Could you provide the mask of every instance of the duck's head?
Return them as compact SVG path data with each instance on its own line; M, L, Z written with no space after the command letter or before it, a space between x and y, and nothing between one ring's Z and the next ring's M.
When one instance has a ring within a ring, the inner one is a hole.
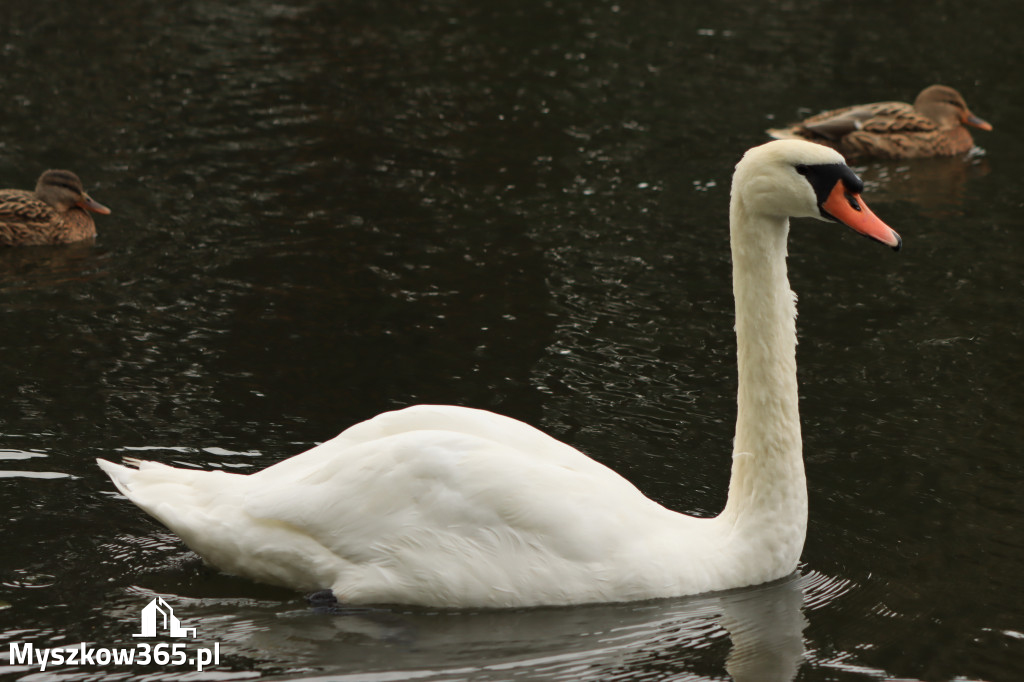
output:
M862 181L847 165L842 155L830 147L802 140L775 140L748 150L737 165L733 178L732 190L733 202L741 205L748 214L770 216L776 218L796 218L807 217L844 224L863 235L899 251L902 243L899 235L872 213L861 197L864 186Z
M933 85L924 89L915 100L914 107L923 114L937 123L943 128L950 128L960 125L971 126L988 131L992 130L991 124L973 114L968 108L963 98L958 91L950 87L942 85Z
M75 207L101 214L110 214L111 210L93 199L85 192L81 181L75 173L65 170L47 170L38 179L35 192L40 199L63 213Z

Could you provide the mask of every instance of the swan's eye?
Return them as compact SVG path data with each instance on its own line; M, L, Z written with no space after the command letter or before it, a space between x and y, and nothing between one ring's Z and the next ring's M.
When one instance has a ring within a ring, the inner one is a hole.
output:
M809 172L808 166L801 164L794 166L798 174L806 176Z
M859 203L856 199L855 195L848 191L844 192L844 196L847 201L852 209L859 212L861 211L861 207Z

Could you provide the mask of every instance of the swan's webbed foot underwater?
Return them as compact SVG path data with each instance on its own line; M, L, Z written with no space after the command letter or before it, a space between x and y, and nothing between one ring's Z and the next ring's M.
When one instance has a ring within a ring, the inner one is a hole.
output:
M341 616L356 616L383 623L403 623L402 619L387 607L361 606L347 604L339 600L332 590L326 589L310 593L305 597L313 612L323 614Z
M342 606L331 589L324 589L308 594L305 598L313 611L327 613L336 613Z

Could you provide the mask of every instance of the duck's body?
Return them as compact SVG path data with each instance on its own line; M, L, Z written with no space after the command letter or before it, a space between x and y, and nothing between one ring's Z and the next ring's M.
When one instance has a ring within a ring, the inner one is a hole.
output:
M716 518L696 518L671 511L646 497L620 475L570 447L516 420L484 411L448 406L419 406L379 415L304 453L251 475L178 469L137 461L138 470L99 460L120 491L175 532L206 561L227 572L308 591L329 588L345 603L411 603L438 606L518 606L631 600L700 593L765 582L792 573L800 557L807 523L807 498L802 459L795 361L795 302L786 277L785 256L789 216L834 217L897 249L900 239L859 202L860 184L835 151L807 142L773 142L750 151L736 168L731 212L740 389L730 492L725 510Z
M96 237L95 224L89 212L109 214L111 210L95 201L85 192L78 176L67 170L48 170L41 175L34 191L11 189L0 190L0 246L21 246L67 244Z
M971 113L961 95L953 88L934 84L920 92L913 105L902 102L881 102L846 107L821 113L786 128L767 130L768 134L777 139L804 139L836 148L848 158L906 159L966 154L974 147L974 141L966 126L987 130L993 129L990 124Z

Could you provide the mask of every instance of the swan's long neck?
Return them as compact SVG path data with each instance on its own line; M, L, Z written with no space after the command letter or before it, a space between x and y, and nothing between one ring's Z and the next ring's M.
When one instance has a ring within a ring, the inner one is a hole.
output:
M807 517L807 500L798 409L796 362L795 297L788 283L786 260L789 219L752 213L741 195L733 197L730 213L738 363L738 407L731 478L727 505L720 518L743 537L746 545L759 546L782 565L795 566L803 546Z

